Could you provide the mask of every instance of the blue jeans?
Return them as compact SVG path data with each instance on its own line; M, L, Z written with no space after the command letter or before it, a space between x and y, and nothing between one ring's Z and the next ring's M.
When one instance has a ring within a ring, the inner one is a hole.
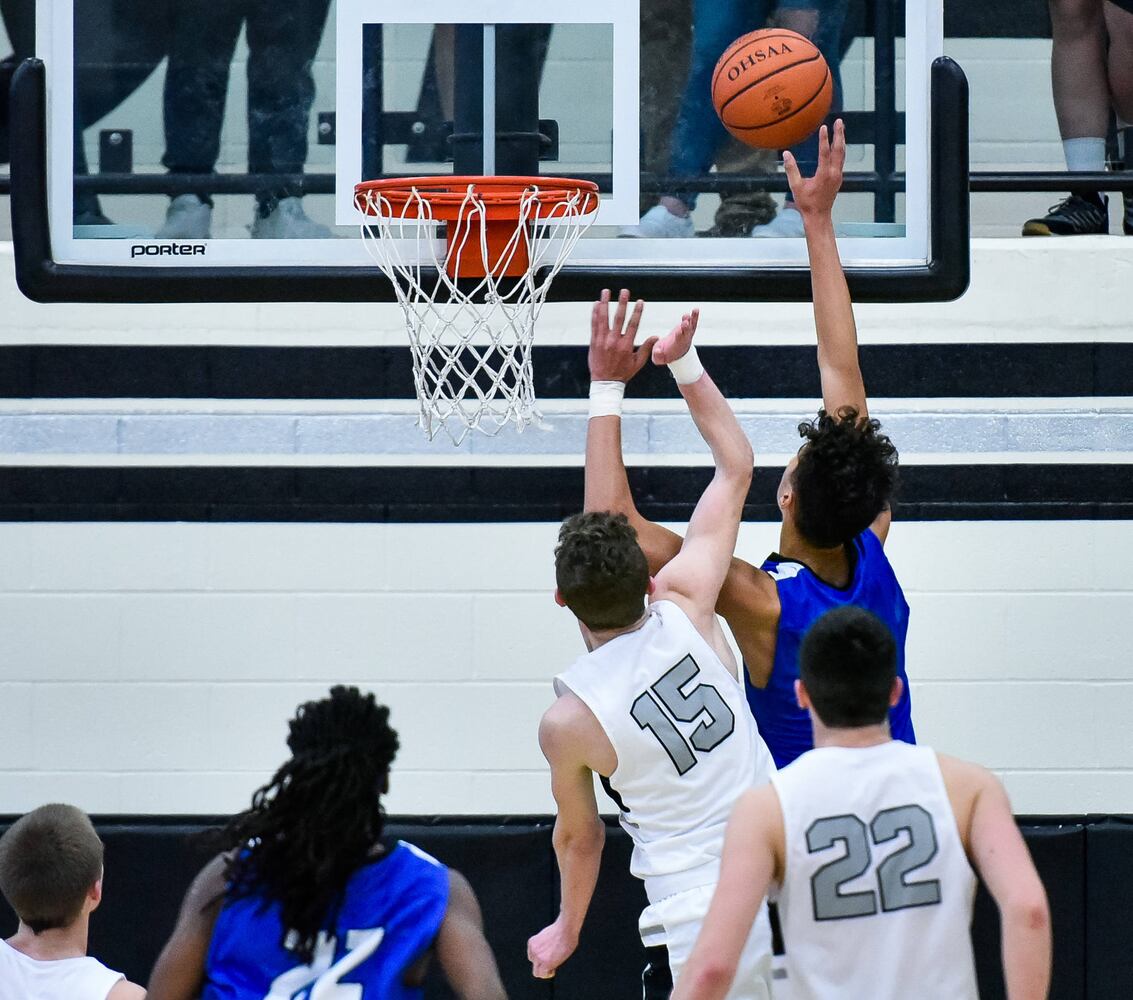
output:
M670 164L670 174L677 178L701 176L710 170L720 143L727 134L714 109L711 94L711 77L720 55L739 36L764 26L775 9L813 10L819 13L818 25L812 39L830 66L834 85L832 111L841 111L840 41L848 0L724 0L694 0L694 21L691 69L673 136ZM818 142L816 133L792 150L804 175L812 174L817 164ZM694 208L698 192L681 189L669 193Z

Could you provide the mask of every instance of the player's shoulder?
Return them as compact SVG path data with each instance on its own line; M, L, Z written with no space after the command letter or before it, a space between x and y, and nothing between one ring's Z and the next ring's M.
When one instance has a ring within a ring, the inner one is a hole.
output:
M948 795L954 806L969 807L982 795L989 792L994 795L1005 795L1002 783L992 772L979 764L934 751Z
M106 1000L145 1000L146 994L146 989L137 984L124 979L114 985L107 995Z
M570 689L564 690L545 712L539 725L539 739L541 747L546 751L567 751L584 743L601 727L595 715L583 700Z

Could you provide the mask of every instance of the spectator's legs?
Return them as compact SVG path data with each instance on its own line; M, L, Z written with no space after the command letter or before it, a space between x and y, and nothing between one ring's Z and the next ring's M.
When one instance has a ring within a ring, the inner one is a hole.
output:
M641 7L641 69L641 166L643 171L660 174L668 171L672 135L685 81L688 76L691 42L692 0L643 0ZM656 196L642 193L641 211L647 211L656 201Z
M841 52L841 36L849 0L782 0L776 19L777 25L797 32L811 39L823 55L830 67L834 91L830 110L836 113L842 110L842 85L840 72ZM789 190L778 219L752 230L752 235L759 237L802 236L802 220L794 206ZM818 137L816 132L791 150L797 161L804 176L812 175L817 167L818 153Z
M293 0L285 4L254 0L248 19L248 87L249 169L251 173L302 173L307 158L309 116L315 92L312 64L321 39L329 8L329 0ZM268 217L281 199L299 197L301 193L283 186L257 195L260 218Z
M770 12L770 3L764 0L694 0L693 46L690 72L673 137L670 171L677 178L698 176L707 172L714 161L717 147L727 133L715 112L711 95L711 76L720 56L730 43L741 35L764 25ZM674 215L687 216L695 204L697 195L695 191L681 188L663 197L662 202Z
M164 89L163 104L166 149L161 163L172 173L212 173L218 159L230 66L245 11L244 4L227 0L223 4L205 0L176 0L173 9L174 25ZM198 195L202 201L211 205L211 198L204 191Z
M1105 144L1111 103L1106 68L1106 32L1103 0L1049 0L1053 40L1051 68L1054 103L1068 171L1076 172L1102 172L1105 168ZM1108 233L1107 200L1096 191L1072 190L1069 198L1050 209L1046 216L1026 221L1023 235L1086 235Z
M1121 138L1125 170L1133 170L1133 10L1128 2L1122 6L1108 1L1105 5L1105 18L1109 38L1108 71L1111 96ZM1133 237L1133 192L1124 192L1123 232Z
M1104 6L1105 23L1109 39L1108 62L1108 78L1113 107L1122 127L1133 126L1133 10L1126 9L1108 1Z

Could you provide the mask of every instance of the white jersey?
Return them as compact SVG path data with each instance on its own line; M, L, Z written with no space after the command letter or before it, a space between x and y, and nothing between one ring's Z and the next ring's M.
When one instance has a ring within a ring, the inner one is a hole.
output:
M25 955L0 939L0 1000L104 1000L110 991L124 976L107 968L94 958L86 957L52 960L38 960Z
M855 997L890 1000L916 995L919 1000L976 1000L978 995L970 933L976 878L966 856L934 750L895 741L864 748L825 747L809 751L773 777L785 823L786 867L778 902L792 997L801 1000Z
M630 871L645 881L650 901L717 881L725 826L736 799L745 789L766 783L775 767L748 709L742 687L678 605L668 600L652 603L642 628L619 636L579 659L554 681L557 693L569 690L585 702L601 724L616 753L618 766L604 783L621 808L621 824L635 842Z

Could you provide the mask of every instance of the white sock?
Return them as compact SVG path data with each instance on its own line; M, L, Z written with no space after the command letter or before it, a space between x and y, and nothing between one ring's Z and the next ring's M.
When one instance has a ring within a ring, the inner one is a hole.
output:
M1105 164L1106 142L1105 138L1084 137L1063 140L1064 153L1068 170L1074 172L1101 172L1105 170Z

